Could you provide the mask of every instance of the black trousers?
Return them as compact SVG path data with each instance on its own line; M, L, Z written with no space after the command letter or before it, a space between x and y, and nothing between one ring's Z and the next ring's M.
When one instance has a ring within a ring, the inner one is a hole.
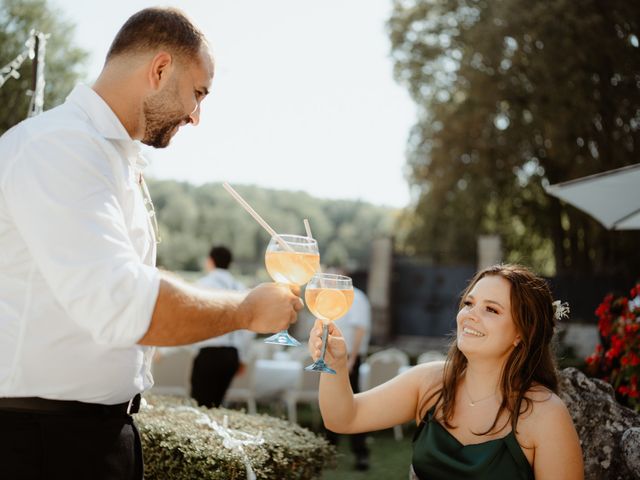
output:
M220 406L224 398L224 396L231 382L239 367L239 361L238 352L235 347L205 347L200 350L194 361L191 377L191 396L197 401L198 405L210 408Z
M19 480L143 480L143 463L140 436L130 415L104 415L98 416L12 412L0 410L0 479Z
M348 435L350 439L352 452L357 456L361 456L368 457L369 453L369 450L366 444L366 433L361 433L359 434L352 434ZM354 366L349 375L350 383L354 394L359 392L359 369L361 362L360 356L358 355L355 360ZM336 445L338 440L338 434L337 434L328 430L326 432L327 438L331 444Z

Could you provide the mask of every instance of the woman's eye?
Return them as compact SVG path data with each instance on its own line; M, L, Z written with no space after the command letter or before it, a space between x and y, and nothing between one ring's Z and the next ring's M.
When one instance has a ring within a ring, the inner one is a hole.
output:
M468 307L472 306L472 302L468 300L465 300L463 303L464 306Z
M490 313L498 314L498 311L495 309L491 307L487 307L487 311L492 312Z

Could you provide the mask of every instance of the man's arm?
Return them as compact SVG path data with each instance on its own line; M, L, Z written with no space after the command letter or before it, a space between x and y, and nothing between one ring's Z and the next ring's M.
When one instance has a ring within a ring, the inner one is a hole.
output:
M259 333L272 333L286 328L296 320L297 311L303 308L301 300L286 285L270 283L260 285L247 293L203 290L188 285L165 273L161 273L160 287L151 322L147 331L138 343L142 345L165 346L172 346L192 343L240 329L247 329Z

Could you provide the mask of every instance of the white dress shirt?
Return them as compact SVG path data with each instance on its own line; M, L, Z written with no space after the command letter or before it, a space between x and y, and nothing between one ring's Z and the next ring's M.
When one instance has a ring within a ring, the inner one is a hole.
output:
M0 138L0 397L38 397L108 404L125 402L151 385L150 364L153 349L135 344L147 332L159 290L159 274L155 266L155 240L139 184L141 170L145 164L138 144L132 140L118 118L100 96L87 86L78 85L63 105L20 123Z
M236 330L226 334L208 339L204 341L194 344L195 348L228 346L237 348L241 363L247 363L249 359L251 341L257 334L248 330ZM240 291L246 290L246 288L240 281L239 283L227 269L215 268L196 282L197 286L213 289Z
M354 287L354 301L349 311L342 317L335 321L335 323L343 334L349 355L353 347L356 329L360 328L365 331L360 343L358 355L366 356L369 347L371 328L371 309L369 301L365 293Z

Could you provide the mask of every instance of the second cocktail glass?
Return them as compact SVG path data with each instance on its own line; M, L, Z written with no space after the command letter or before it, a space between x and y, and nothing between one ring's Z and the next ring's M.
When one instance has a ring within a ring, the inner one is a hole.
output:
M265 254L265 263L268 273L275 282L301 286L307 283L319 269L319 253L317 241L309 237L285 234L279 236L288 247L287 249L273 237L270 241ZM283 330L266 339L264 343L292 346L302 345L289 334L287 330Z
M354 297L352 279L346 276L326 273L316 273L306 286L305 298L308 309L323 323L322 346L321 356L312 364L306 367L305 370L334 374L337 372L326 364L324 360L327 346L328 324L346 314L351 307Z

